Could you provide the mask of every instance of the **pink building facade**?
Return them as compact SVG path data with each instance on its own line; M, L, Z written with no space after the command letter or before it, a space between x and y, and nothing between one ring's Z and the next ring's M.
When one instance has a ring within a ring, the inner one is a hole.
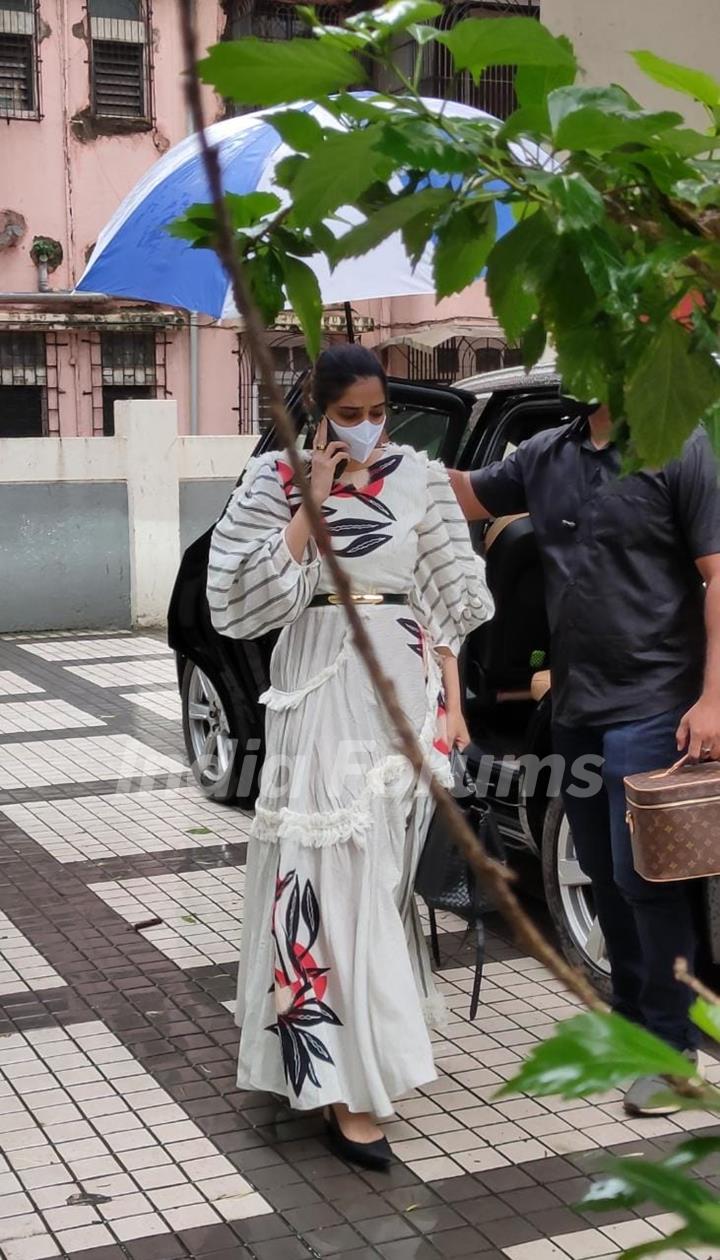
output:
M218 326L205 317L143 305L69 297L100 230L138 178L190 129L181 76L182 58L176 0L0 0L0 436L85 436L112 433L114 400L129 397L175 398L182 432L227 433L254 431L264 414L252 364L236 328ZM498 363L503 347L481 283L460 298L436 306L432 298L394 299L355 307L363 340L382 349L390 369L400 375L458 377ZM298 332L289 323L274 334L279 379L289 382L305 362ZM195 0L201 46L213 44L227 31L234 5ZM327 339L342 336L342 318L328 313ZM253 7L275 17L290 6L269 1ZM206 116L219 117L222 104L208 93Z

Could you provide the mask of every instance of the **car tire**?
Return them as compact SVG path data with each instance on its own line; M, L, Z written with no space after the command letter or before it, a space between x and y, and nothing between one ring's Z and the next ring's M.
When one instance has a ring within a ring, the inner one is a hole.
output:
M606 998L610 993L609 966L604 948L604 940L593 909L589 882L580 870L562 800L558 798L549 801L544 821L542 845L542 867L545 898L562 951L570 964L583 970L595 988Z
M240 751L237 740L233 739L224 702L209 677L193 661L188 661L183 674L181 691L183 732L187 756L196 781L208 798L218 803L235 802L239 776Z

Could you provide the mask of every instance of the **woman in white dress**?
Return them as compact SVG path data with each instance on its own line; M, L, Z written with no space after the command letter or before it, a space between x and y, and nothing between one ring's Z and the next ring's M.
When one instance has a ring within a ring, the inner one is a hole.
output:
M266 706L266 757L249 845L237 1011L240 1033L239 1087L285 1095L296 1110L326 1107L332 1145L346 1158L374 1167L387 1165L392 1153L376 1122L393 1114L393 1101L436 1077L427 1025L443 1015L412 895L415 871L432 812L432 800L397 747L394 735L351 638L342 607L334 603L331 577L310 533L308 519L284 452L273 451L252 459L212 537L207 595L215 628L230 637L251 638L282 627L270 664L271 687L261 698ZM322 353L313 376L313 401L321 417L307 461L313 497L325 516L334 551L347 570L376 652L436 773L450 785L449 751L469 741L461 709L457 655L465 635L493 613L482 562L473 551L466 522L442 465L413 448L388 442L385 427L387 381L378 359L362 346L341 346Z

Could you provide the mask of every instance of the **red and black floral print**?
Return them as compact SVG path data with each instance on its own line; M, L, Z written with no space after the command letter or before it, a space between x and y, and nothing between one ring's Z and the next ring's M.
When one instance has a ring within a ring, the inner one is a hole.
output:
M411 640L407 645L411 650L424 659L425 652L424 639L422 628L416 620L412 618L401 617L397 619L398 623L409 635Z
M403 458L402 454L384 456L369 467L369 482L361 488L345 483L335 482L331 490L331 498L351 498L378 516L378 520L345 517L336 521L331 520L337 510L328 502L322 509L330 535L337 539L350 539L343 547L334 546L335 554L340 557L351 558L361 557L375 551L391 540L391 535L382 530L396 520L394 513L380 497L386 480L400 465ZM282 481L284 491L294 514L301 502L299 492L293 481L293 470L289 464L279 459L276 466Z
M319 904L310 880L306 880L302 892L299 878L294 869L283 876L277 875L272 927L276 960L273 989L277 1013L277 1022L266 1029L279 1037L286 1080L298 1098L306 1081L320 1089L316 1060L331 1065L334 1061L327 1047L318 1034L309 1030L326 1025L342 1026L341 1021L324 999L327 989L329 968L319 966L311 951L318 937L320 926Z

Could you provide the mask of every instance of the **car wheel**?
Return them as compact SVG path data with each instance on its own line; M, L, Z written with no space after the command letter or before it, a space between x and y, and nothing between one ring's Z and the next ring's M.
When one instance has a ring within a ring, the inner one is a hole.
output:
M195 664L189 661L184 671L181 691L183 731L188 758L196 780L208 798L225 804L234 799L238 781L238 743L232 736L224 704L217 690L207 675Z
M607 995L610 989L609 965L605 947L605 941L594 908L590 880L582 871L578 862L568 820L560 798L549 802L544 822L542 850L543 879L546 901L564 953L570 963L583 969L597 989Z

